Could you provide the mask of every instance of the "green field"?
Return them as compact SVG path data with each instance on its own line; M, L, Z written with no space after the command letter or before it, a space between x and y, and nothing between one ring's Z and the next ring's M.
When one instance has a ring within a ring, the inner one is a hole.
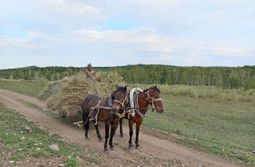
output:
M43 80L44 81L32 80L10 80L0 79L0 88L9 90L21 93L28 95L35 96L37 97L46 86L47 88L47 81Z
M199 98L203 99L205 98L218 100L227 101L234 101L251 102L255 102L255 89L252 89L246 90L242 88L236 89L224 89L219 87L211 86L210 87L206 86L195 86L179 85L175 85L159 84L158 87L159 87L161 91L161 95L166 95L181 96L186 97ZM133 84L132 87L148 88L149 86L150 85L142 84Z
M184 143L211 153L239 160L248 164L255 165L255 158L252 152L255 148L255 122L254 124L255 116L255 103L228 101L224 101L212 99L204 99L179 96L163 95L163 100L165 109L164 113L160 114L155 112L151 113L144 121L144 126L168 134L174 134L178 142Z
M14 164L24 161L28 158L34 157L35 158L48 158L52 157L59 158L65 166L70 167L74 167L79 166L79 163L83 164L85 161L87 164L91 163L100 162L100 159L95 160L96 157L92 153L88 153L82 150L75 145L69 144L65 142L59 137L39 128L39 127L28 121L22 116L14 111L6 108L0 104L0 144L4 144L0 150L0 154L2 158L6 158L6 153L8 153L8 162L12 160ZM54 144L59 146L59 150L53 150L49 147ZM81 160L77 160L76 156L79 156Z
M172 87L167 86L163 87L161 84L162 97L165 109L164 113L160 114L155 112L151 113L145 118L143 126L154 131L163 133L175 137L177 142L214 154L223 156L230 159L241 161L250 166L255 166L255 155L252 153L255 149L255 106L253 90L250 90L251 93L241 90L222 90L218 88L206 87L194 87L176 86ZM16 82L13 86L9 83L8 89L31 95L37 96L40 91L45 87L38 83L31 83L27 81L23 81L22 84ZM31 92L38 92L36 93L27 93L26 87L32 89ZM38 86L26 86L26 84L34 84ZM148 87L148 85L138 85L141 87ZM197 96L193 96L191 95L197 92ZM0 87L2 87L4 81L1 82ZM232 98L222 98L227 96ZM187 93L179 93L181 92L189 92ZM214 96L210 96L210 94L214 94ZM15 90L11 87L16 87Z

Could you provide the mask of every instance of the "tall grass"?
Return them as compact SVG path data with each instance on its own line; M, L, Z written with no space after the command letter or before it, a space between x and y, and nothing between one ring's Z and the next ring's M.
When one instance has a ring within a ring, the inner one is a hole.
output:
M234 101L241 101L250 102L255 101L255 89L246 90L240 89L225 89L216 87L202 86L196 86L176 85L157 85L160 87L161 93L161 94L165 95L182 96L197 98L210 98L219 100ZM146 88L150 86L148 85L140 84L131 85L133 88L133 86L137 86L142 88Z

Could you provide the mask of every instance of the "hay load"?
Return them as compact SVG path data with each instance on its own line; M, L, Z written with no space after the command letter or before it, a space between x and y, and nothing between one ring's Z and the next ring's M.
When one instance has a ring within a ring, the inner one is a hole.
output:
M96 78L87 78L84 74L80 73L70 77L67 77L62 80L49 83L48 88L41 93L41 99L47 100L48 108L54 111L57 111L60 116L69 120L73 121L77 121L81 120L81 116L78 111L80 111L80 106L85 96L92 94L96 94L102 97L108 97L118 84L123 83L123 79L115 72L108 72L110 73L102 72L98 72Z

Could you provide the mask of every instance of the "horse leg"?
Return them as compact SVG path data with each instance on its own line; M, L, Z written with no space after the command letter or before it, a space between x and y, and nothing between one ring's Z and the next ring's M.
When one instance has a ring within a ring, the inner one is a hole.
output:
M85 130L85 138L88 139L90 138L88 138L89 124L90 124L89 120L85 122L87 123L84 124Z
M115 134L115 132L118 126L119 120L120 119L116 118L112 121L111 122L111 129L110 134L109 145L111 150L115 149L114 148L113 143L113 137Z
M114 150L113 142L113 138L116 128L117 127L111 126L110 137L109 141L109 145L111 150Z
M96 130L97 136L100 142L101 140L102 142L102 138L100 132L98 128L98 124L99 123L95 124L95 121L94 123Z
M129 148L133 147L132 146L132 142L133 130L133 121L131 120L129 120L129 138L130 136L129 141Z
M137 149L140 145L139 144L139 134L140 128L142 121L142 120L138 122L136 122L136 137L135 141L136 147Z
M123 120L121 117L119 121L120 125L120 137L123 137L124 136L123 131L123 126L122 128Z
M108 150L107 146L109 135L109 124L106 120L105 125L105 138L104 147L104 151L107 151Z
M83 123L85 131L85 138L88 139L89 123L89 118L88 117L89 113L88 112L84 112L83 110Z

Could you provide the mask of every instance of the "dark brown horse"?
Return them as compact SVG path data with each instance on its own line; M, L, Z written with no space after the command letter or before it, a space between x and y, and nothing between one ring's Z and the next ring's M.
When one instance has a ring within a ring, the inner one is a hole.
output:
M109 136L109 128L111 127L109 143L110 149L114 149L113 142L113 136L118 125L119 119L121 117L121 113L124 116L123 110L119 110L123 108L124 104L127 100L127 87L117 87L117 88L111 95L111 96L106 99L103 100L103 99L96 95L88 95L84 100L81 105L82 115L85 132L85 138L89 139L88 138L89 125L90 119L92 119L95 125L97 135L100 141L102 138L98 128L98 123L96 122L100 121L105 123L105 134L104 151L108 150L107 148L107 144ZM109 102L113 104L109 106Z
M138 104L137 107L133 108L130 107L130 103L125 112L125 118L129 120L129 148L132 147L133 126L134 122L136 125L136 136L135 140L136 148L140 147L139 146L139 135L140 127L148 109L155 109L158 111L157 112L161 113L164 111L162 101L160 97L160 90L156 87L158 86L154 86L144 90L138 94L137 100ZM123 136L122 121L122 117L120 120L120 135Z

